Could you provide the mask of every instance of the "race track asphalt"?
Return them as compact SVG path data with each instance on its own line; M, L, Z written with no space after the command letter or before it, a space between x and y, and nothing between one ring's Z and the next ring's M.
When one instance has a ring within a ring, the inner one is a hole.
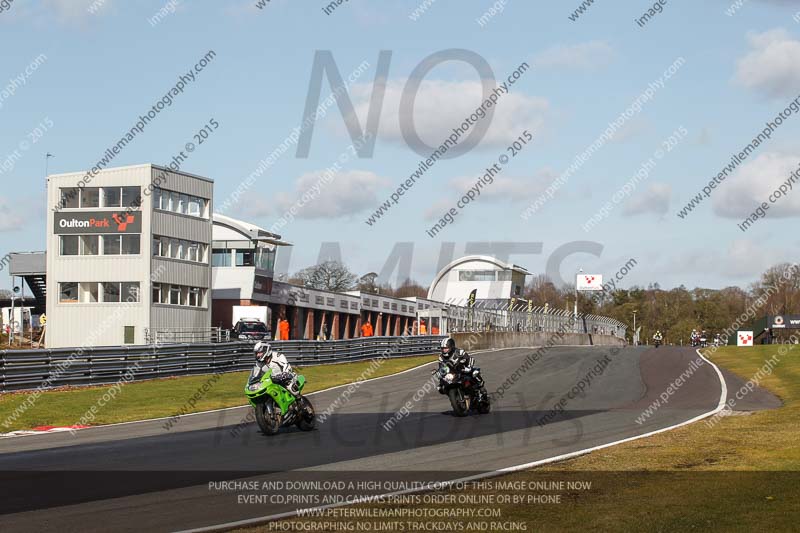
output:
M74 433L56 433L0 440L0 482L6 490L0 504L3 531L141 531L171 531L203 527L292 511L304 505L242 500L243 491L223 483L233 480L383 480L426 481L456 479L559 456L676 425L717 408L722 388L716 369L699 359L693 349L677 348L554 347L524 372L518 372L534 348L506 349L476 354L491 393L517 371L518 380L493 403L491 414L457 418L451 415L448 400L434 389L429 394L416 394L429 379L433 364L361 384L313 433L290 429L274 437L261 436L255 424L246 422L251 409L246 407L187 416L168 431L164 419L86 429ZM645 420L636 420L680 374L695 366L691 376ZM318 414L342 396L345 387L310 395ZM389 431L383 425L410 400L411 406ZM771 395L762 395L764 407L774 407ZM736 387L734 375L726 374L729 389ZM563 409L553 410L560 401Z

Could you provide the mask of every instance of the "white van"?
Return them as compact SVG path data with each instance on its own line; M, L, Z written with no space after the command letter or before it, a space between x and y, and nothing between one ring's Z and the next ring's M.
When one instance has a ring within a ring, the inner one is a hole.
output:
M13 318L12 315L12 307L5 307L0 310L0 317L2 321L2 328L4 333L6 331L6 327L10 324L15 335L20 334L24 325L24 331L29 332L31 329L31 307L13 307Z

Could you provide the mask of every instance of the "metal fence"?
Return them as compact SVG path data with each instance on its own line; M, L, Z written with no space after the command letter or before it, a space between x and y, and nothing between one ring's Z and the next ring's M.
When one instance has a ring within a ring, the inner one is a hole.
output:
M488 329L499 331L540 332L555 332L561 330L566 332L609 335L625 338L627 325L613 318L589 314L574 314L566 310L538 307L527 308L527 304L518 304L510 309L489 308L478 304L472 308L461 306L452 306L448 308L448 332L467 332L484 331Z
M86 385L95 385L163 377L204 374L249 370L254 364L253 343L232 342L228 343L181 344L74 349L0 350L0 391L6 391ZM398 357L431 354L437 351L442 336L414 336L410 337L374 337L334 341L277 341L273 343L294 364L326 364L358 361L382 357Z
M230 340L230 330L217 327L211 327L209 328L163 328L157 329L145 328L145 342L148 344L165 344L188 343L209 343L226 342Z

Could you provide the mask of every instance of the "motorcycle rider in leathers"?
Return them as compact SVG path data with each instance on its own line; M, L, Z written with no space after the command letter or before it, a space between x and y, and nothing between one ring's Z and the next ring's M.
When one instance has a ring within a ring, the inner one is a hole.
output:
M272 371L271 379L273 383L283 386L292 394L297 398L300 394L297 382L297 375L292 368L284 354L272 349L269 343L263 342L258 342L254 347L254 351L256 359L261 366L267 365Z
M475 359L470 356L465 350L457 348L454 338L449 337L442 340L440 345L441 351L439 360L450 366L454 373L459 373L462 375L471 375L475 382L475 387L483 393L484 380L480 374L480 369L475 366Z

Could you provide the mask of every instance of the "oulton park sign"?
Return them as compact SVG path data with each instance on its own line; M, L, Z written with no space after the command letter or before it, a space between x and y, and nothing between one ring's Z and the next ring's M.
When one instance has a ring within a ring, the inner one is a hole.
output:
M110 211L89 211L85 212L55 212L53 234L76 234L141 233L142 229L141 213L137 211L132 213L123 211L118 212Z

